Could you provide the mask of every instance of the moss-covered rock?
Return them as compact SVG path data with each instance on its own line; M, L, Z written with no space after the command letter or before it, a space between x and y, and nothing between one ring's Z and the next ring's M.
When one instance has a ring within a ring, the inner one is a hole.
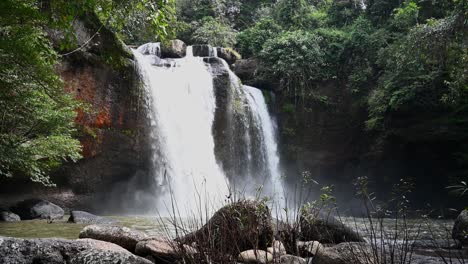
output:
M270 211L264 202L249 200L242 200L225 206L216 212L208 222L200 229L184 237L180 238L180 241L185 244L190 244L194 242L200 247L206 250L211 249L226 255L236 256L243 251L251 249L261 249L265 250L272 244L273 236L273 229L271 223Z

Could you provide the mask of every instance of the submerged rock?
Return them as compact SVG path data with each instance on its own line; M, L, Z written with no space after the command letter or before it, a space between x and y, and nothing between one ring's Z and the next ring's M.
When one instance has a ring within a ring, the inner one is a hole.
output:
M0 222L14 222L19 221L21 220L20 216L9 211L0 211Z
M145 233L125 227L116 226L96 225L91 225L86 227L79 233L79 238L89 238L109 242L116 244L130 251L131 252L135 252L135 248L138 242L149 238Z
M177 39L175 40L171 40L166 43L167 42L162 42L161 49L161 57L164 58L182 58L186 56L186 50L187 48L186 44L182 41Z
M58 206L46 200L38 199L28 199L20 202L11 208L12 212L20 216L22 220L39 219L49 219L51 220L62 219L64 215L64 210Z
M20 239L16 238L0 237L0 263L31 264L62 264L66 263L71 264L112 264L116 263L137 264L150 264L152 262L132 254L123 248L114 244L90 239L69 240L61 239Z
M214 55L213 48L211 45L203 44L199 45L193 45L192 48L193 52L193 56L198 57L211 57Z
M271 253L261 250L249 250L241 252L238 256L238 261L242 262L243 263L259 263L263 264L270 263L273 261L273 256Z
M460 214L456 219L452 230L452 238L460 241L464 246L468 245L468 210L463 210Z
M113 220L103 217L94 215L90 213L83 211L71 211L70 214L70 218L69 216L68 222L80 224L110 224L114 222Z
M237 256L240 252L254 248L266 250L272 244L273 236L273 231L271 221L270 211L266 205L257 201L243 200L225 206L216 212L208 222L199 230L179 239L184 244L190 244L195 242L202 248L210 249L227 255Z
M354 231L350 228L346 226L341 222L337 219L329 214L321 212L317 212L314 210L302 210L300 218L300 235L302 240L313 240L318 241L322 243L328 243L337 244L343 242L366 242L358 233Z

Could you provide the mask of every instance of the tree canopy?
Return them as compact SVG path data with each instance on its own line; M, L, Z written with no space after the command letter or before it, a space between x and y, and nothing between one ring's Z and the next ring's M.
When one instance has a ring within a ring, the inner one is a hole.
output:
M68 42L73 42L74 35L72 24L77 17L88 12L96 12L104 24L111 28L118 34L129 39L133 38L132 23L136 13L147 15L138 18L148 29L154 39L170 35L169 24L174 15L173 2L169 0L145 0L133 1L89 0L72 1L64 0L5 0L0 2L0 163L0 175L8 177L19 176L26 176L37 182L47 185L53 185L49 177L50 172L64 161L76 161L81 158L81 146L76 137L76 130L74 120L76 116L75 110L82 105L63 90L63 84L55 69L60 60L60 56L53 48L45 29L55 29L64 32ZM61 46L67 49L67 44Z

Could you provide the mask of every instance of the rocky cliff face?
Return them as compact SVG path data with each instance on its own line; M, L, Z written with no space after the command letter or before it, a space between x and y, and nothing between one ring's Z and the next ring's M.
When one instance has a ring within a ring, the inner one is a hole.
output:
M352 183L355 177L369 176L372 190L384 201L390 199L392 186L402 178L413 178L416 187L410 199L415 207L434 209L463 206L459 198L449 195L445 187L450 185L450 179L462 173L463 166L456 157L462 150L467 137L460 129L440 122L443 113L434 113L428 118L427 113L413 112L392 118L391 130L380 132L366 131L365 122L368 118L366 97L355 95L346 87L346 83L335 81L314 83L314 96L305 100L301 100L278 88L280 84L273 81L266 81L255 75L255 62L245 62L245 67L237 62L234 68L235 72L241 77L243 82L256 84L263 89L275 90L276 100L271 102L271 107L278 117L283 168L287 172L289 188L296 188L305 173L323 185L334 185L339 202L344 210L359 205L359 201L354 198L355 189ZM312 183L313 193L320 194L319 188Z
M133 65L133 56L126 46L116 38L114 34L101 25L96 16L89 14L75 22L73 28L76 35L76 47L82 47L65 52L57 69L63 80L65 90L84 103L83 107L77 110L76 122L80 141L82 145L84 158L75 164L67 164L53 175L52 179L58 188L45 188L29 182L18 183L12 181L5 184L19 186L25 191L18 191L16 186L14 193L9 194L7 188L4 193L6 201L31 196L39 196L47 198L63 206L76 208L91 207L95 204L104 205L117 186L133 184L136 188L147 185L145 177L148 166L150 147L148 143L147 124L144 93ZM54 44L58 43L62 37L60 32L50 31L49 34ZM125 199L124 188L120 188L118 197Z

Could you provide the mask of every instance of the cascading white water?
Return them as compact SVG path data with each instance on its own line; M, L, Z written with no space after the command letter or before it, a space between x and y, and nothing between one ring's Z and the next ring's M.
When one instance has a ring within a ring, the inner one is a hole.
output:
M155 173L162 191L158 196L158 211L162 214L172 213L172 205L171 195L183 215L190 210L197 210L201 204L204 205L209 202L223 201L225 196L229 193L225 176L217 164L214 152L214 141L212 133L212 128L215 111L215 101L212 78L201 58L190 56L175 60L174 67L157 67L152 65L153 59L150 55L144 55L137 51L133 51L144 82L151 96L155 136L159 145L159 164L163 167Z
M266 193L270 195L280 208L284 208L285 201L284 200L284 192L281 180L280 167L280 161L278 153L278 147L276 137L276 126L269 113L265 99L262 93L259 89L249 86L243 85L245 91L246 91L248 103L252 111L255 124L258 126L262 133L263 138L261 147L262 147L266 157L266 162L269 174L269 178L266 184Z
M284 202L283 191L280 174L275 125L269 113L262 92L255 88L242 85L240 80L229 68L226 62L220 59L212 59L205 63L203 58L193 56L192 47L188 47L186 57L181 59L160 59L160 43L148 43L133 51L143 82L150 97L152 127L155 147L154 156L155 169L154 176L158 185L156 195L158 212L163 215L173 213L172 202L174 201L179 209L176 213L182 215L207 207L211 210L217 208L231 193L235 187L227 187L230 182L245 190L245 195L250 196L258 195L255 190L257 185L262 185L261 195L267 195L274 199L275 204L283 208ZM228 81L216 82L223 85L214 87L215 79L227 75ZM211 56L217 57L217 49L213 48L210 52ZM216 103L223 110L218 113ZM221 127L215 127L215 118L217 123ZM215 131L216 139L213 133L214 128L220 131ZM222 101L217 101L219 95Z

